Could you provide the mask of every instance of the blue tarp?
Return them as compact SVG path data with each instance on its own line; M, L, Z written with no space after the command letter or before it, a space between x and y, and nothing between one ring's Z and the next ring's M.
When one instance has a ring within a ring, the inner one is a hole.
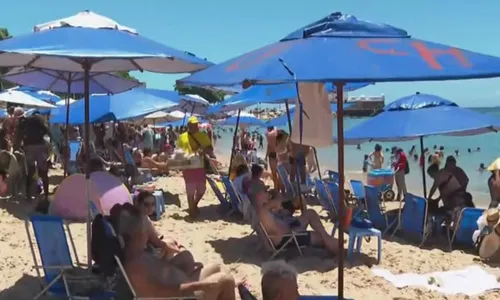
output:
M346 144L357 144L368 141L376 141L385 142L400 141L416 139L423 136L436 135L447 135L460 136L473 135L491 132L500 129L500 119L492 116L483 114L467 109L459 107L454 103L437 96L425 94L417 94L411 96L405 97L397 101L386 106L386 110L376 116L349 130L344 133L344 140Z
M283 126L288 124L288 120L286 112L280 116L276 118L272 119L267 122L266 121L266 126ZM293 125L295 110L296 112L296 106L295 106L291 108L290 109L290 118ZM332 113L336 113L337 109L337 103L331 103L331 105L330 105ZM346 109L354 105L355 104L349 103L344 103L343 107Z
M147 89L139 88L122 93L113 95L91 95L89 100L90 104L90 114L89 119L91 123L96 122L115 121L126 120L147 115L151 113L169 108L178 104L178 99L169 99L155 96L147 91ZM84 101L80 100L70 104L70 113L69 120L70 124L84 124ZM66 119L66 106L54 108L51 112L51 123L65 123Z
M283 103L287 100L293 99L297 97L296 87L295 84L282 84L278 85L268 85L254 86L237 94L210 108L206 113L215 114L228 111L241 109L261 103L272 104ZM351 91L359 89L370 84L365 83L354 83L350 84L346 84L345 89L347 91ZM333 92L337 89L331 83L327 83L325 87L328 92Z
M272 84L298 81L303 82L376 82L399 81L441 80L496 77L500 76L500 58L413 38L406 31L389 25L372 23L359 20L353 16L339 13L333 13L319 21L298 30L278 42L247 53L181 79L186 84L206 86L231 86L237 84ZM283 64L295 74L294 78Z

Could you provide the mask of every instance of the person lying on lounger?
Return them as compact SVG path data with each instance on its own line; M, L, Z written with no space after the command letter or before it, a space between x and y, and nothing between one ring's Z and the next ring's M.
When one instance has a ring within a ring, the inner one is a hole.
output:
M123 264L131 284L139 298L161 298L172 297L199 296L207 300L235 300L235 282L232 275L220 271L219 267L204 268L193 277L188 276L182 270L158 257L152 252L145 249L150 236L147 218L135 207L127 203L114 210L115 214L119 209L119 218L114 218L113 225L124 240L124 255Z
M159 161L160 156L154 155L153 154L152 150L148 148L144 148L142 155L141 166L141 168L146 168L152 170L153 173L160 174L167 174L168 172L168 164L167 160Z
M279 193L273 191L267 192L263 188L252 191L254 197L253 202L259 219L262 225L270 237L275 247L280 248L283 244L288 242L289 237L285 235L289 235L293 232L304 232L308 234L295 236L300 246L314 246L323 247L333 254L337 254L338 244L338 240L328 234L320 220L318 215L314 210L308 209L297 218L295 222L289 223L272 213L273 210L280 210L282 207L282 198ZM310 225L313 231L305 231ZM258 188L257 184L254 188Z

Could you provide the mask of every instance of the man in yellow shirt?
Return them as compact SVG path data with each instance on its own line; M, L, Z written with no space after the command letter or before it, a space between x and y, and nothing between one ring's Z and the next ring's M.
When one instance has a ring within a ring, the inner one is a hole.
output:
M182 172L186 187L186 192L189 208L189 213L191 217L196 217L198 211L197 207L206 190L206 174L204 166L207 156L214 158L213 149L211 141L207 135L199 130L197 117L192 116L188 119L187 130L179 136L178 145L185 153L196 153L200 155L202 163L202 168L186 169Z

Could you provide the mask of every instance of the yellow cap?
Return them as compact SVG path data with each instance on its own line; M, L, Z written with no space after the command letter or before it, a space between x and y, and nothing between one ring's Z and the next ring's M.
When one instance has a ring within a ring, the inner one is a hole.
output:
M191 116L190 118L189 116L188 123L189 124L198 124L199 122L197 117L195 116Z
M494 161L493 161L487 169L489 171L493 171L500 170L500 158L498 158Z

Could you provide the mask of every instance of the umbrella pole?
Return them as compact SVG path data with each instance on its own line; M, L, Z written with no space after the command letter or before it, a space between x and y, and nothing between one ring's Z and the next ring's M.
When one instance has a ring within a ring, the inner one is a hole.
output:
M187 111L188 110L185 110L185 114L183 118L182 126L184 126L186 121Z
M421 157L423 158L422 163L422 168L421 166L422 172L423 190L424 199L425 197L427 200L427 194L426 181L425 166L424 145L423 140L423 136L421 136L420 139L420 143Z
M238 110L238 114L237 117L235 130L233 136L232 150L231 152L229 168L228 172L229 176L231 171L233 160L233 158L235 150L236 144L235 142L237 135L240 119L240 116L241 110L242 109Z
M90 189L90 171L88 166L90 157L89 145L90 140L89 123L89 112L90 108L89 97L90 99L89 90L89 76L91 65L86 59L83 63L84 75L84 106L85 126L84 124L85 132L84 139L85 159L86 163L85 172L85 198L87 201L87 220L86 224L87 236L87 262L90 267L92 263L91 234L91 230Z
M345 204L344 199L345 195L344 190L345 181L344 170L344 141L343 118L343 83L336 83L337 109L337 129L338 161L339 185L339 201L340 217L339 228L338 251L338 299L343 300L344 298L343 292L344 284L344 232Z
M68 82L67 81L68 85L67 93L65 101L66 109L65 131L65 135L64 146L62 156L63 154L63 165L64 163L63 170L63 177L66 178L68 174L67 173L67 169L70 155L69 150L69 118L69 114L70 110L69 105L69 101L71 89L71 74L70 74Z

